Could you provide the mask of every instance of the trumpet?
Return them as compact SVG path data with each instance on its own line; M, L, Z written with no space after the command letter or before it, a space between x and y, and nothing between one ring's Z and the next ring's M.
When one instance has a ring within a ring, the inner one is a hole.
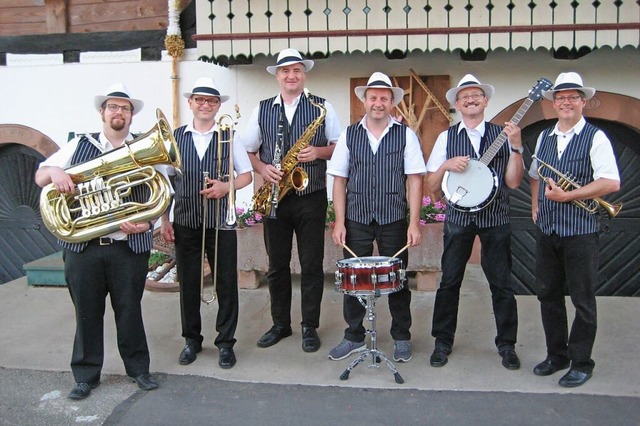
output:
M609 203L599 197L588 200L573 200L572 203L578 207L583 209L591 214L595 214L601 206L603 208L611 218L615 218L622 208L623 203L613 204ZM570 191L581 187L581 185L576 182L572 176L563 173L533 155L531 159L538 161L539 165L537 170L540 177L548 184L549 178L542 176L542 169L547 168L558 176L558 180L556 185L565 191Z

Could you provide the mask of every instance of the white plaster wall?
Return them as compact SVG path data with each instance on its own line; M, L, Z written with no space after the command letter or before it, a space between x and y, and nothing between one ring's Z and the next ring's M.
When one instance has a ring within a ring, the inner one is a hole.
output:
M397 75L408 75L410 67L421 75L449 74L454 86L465 73L474 73L481 81L494 85L496 92L487 109L488 120L517 100L523 98L540 76L554 81L559 72L576 71L583 75L584 83L599 90L623 94L640 99L640 55L637 49L628 48L621 50L601 49L577 60L555 60L548 51L532 52L521 50L515 52L495 51L490 53L485 61L463 62L457 53L416 53L403 60L388 60L382 54L368 55L361 54L337 55L318 61L307 77L307 86L311 92L327 98L334 106L343 126L349 125L349 79L353 77L368 77L374 70ZM65 143L69 132L95 131L100 129L99 117L92 104L93 96L104 92L112 82L123 81L134 95L145 101L145 109L134 118L133 132L145 132L153 126L155 108L161 108L170 121L172 112L170 57L158 62L144 62L118 59L119 53L113 58L106 54L91 58L94 63L62 64L60 58L21 58L0 69L0 124L21 124L37 129L61 144ZM233 114L233 104L238 103L242 115L237 128L241 132L253 109L261 99L275 95L278 89L275 78L264 69L275 61L260 55L253 64L226 68L197 61L195 50L186 51L185 59L179 65L180 93L190 89L199 76L213 76L223 93L231 95L231 101L223 105L220 112ZM184 97L180 96L181 123L185 123L191 116ZM247 188L238 194L239 206L249 204L252 191Z

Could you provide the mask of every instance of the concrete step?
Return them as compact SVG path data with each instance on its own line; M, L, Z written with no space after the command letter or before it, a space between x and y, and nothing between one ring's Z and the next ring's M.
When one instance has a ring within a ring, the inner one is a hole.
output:
M64 267L62 257L62 251L60 251L40 259L28 263L23 266L26 272L28 285L37 286L66 286L64 275Z

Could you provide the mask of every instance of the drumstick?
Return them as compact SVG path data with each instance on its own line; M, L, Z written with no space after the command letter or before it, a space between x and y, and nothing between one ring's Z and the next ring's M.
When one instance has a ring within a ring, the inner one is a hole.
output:
M343 248L347 250L350 254L360 262L362 262L362 260L345 244L343 244Z
M401 249L390 258L395 258L401 253L407 249L409 246L410 248L410 244L408 243Z

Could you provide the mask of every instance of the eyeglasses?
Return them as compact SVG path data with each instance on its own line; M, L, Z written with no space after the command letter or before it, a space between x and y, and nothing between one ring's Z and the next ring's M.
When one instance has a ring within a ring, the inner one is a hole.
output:
M220 100L217 98L211 98L209 99L201 97L195 97L194 100L198 105L204 105L206 101L206 103L210 106L216 106L220 104Z
M579 95L574 95L570 96L559 96L554 98L554 102L557 104L562 104L566 101L568 101L571 103L575 103L582 99L583 98Z
M124 114L132 112L132 108L130 106L124 105L123 106L115 104L107 104L106 107L110 112L116 112L120 109Z
M475 100L473 101L478 100L481 98L485 97L484 93L471 93L473 94L468 94L457 97L456 100L460 101Z

